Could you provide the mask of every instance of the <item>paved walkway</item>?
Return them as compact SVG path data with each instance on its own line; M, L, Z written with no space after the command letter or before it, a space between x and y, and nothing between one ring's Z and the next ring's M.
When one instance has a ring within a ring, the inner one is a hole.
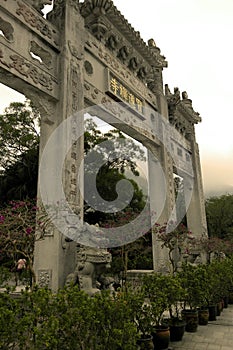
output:
M182 341L176 342L170 342L170 349L179 350L233 350L233 305L229 305L228 308L224 308L220 316L218 316L216 321L209 321L208 325L204 326L198 326L197 332L191 333L185 332L184 336Z

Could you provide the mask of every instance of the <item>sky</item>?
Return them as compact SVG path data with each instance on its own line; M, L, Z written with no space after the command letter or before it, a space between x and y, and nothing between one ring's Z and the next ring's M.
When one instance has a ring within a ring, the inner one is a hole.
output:
M172 92L174 87L179 87L180 91L187 91L189 97L193 102L193 108L202 116L202 123L196 126L196 136L200 151L204 189L206 197L213 195L220 195L226 193L233 193L233 92L232 88L233 76L233 46L232 42L233 26L233 0L145 0L141 1L129 0L114 0L114 4L145 41L153 38L168 62L168 68L164 68L164 84L168 84ZM25 99L3 87L0 85L0 114L11 101L20 101Z

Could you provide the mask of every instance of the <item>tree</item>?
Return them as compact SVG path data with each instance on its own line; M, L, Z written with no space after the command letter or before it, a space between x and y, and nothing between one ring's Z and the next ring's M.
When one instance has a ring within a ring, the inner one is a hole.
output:
M155 224L154 232L159 240L161 241L161 249L166 248L168 251L168 256L171 270L170 272L174 275L176 274L179 262L181 262L184 254L190 254L191 249L194 245L194 238L192 234L182 222L176 228L176 229L170 232L167 232L167 224L159 225L160 224Z
M24 103L13 102L6 110L4 114L0 116L0 167L1 171L0 180L0 201L3 203L10 200L23 200L26 198L35 198L37 191L39 144L39 133L40 115L29 100ZM121 180L126 179L125 170L130 169L135 177L139 175L136 165L135 159L144 160L144 152L142 148L135 144L133 140L126 137L120 130L113 129L103 134L91 118L85 121L86 130L84 136L84 147L86 157L91 150L94 161L101 160L105 165L101 167L96 179L97 183L97 188L101 197L106 200L111 201L115 199L117 195L115 188L116 184ZM130 205L134 208L143 208L144 204L143 194L135 181L129 180L134 188L134 195ZM93 213L91 210L84 218L92 224L104 219L101 217L101 211ZM86 179L85 184L88 184L89 178L94 162L89 162L85 172ZM109 159L109 153L110 149L112 154L113 159ZM124 155L120 157L114 158L119 153ZM90 209L87 204L84 209ZM98 144L102 147L97 149ZM86 194L88 190L86 185Z
M16 163L21 155L28 152L29 150L37 148L39 143L39 134L40 116L38 110L27 99L25 103L13 102L5 109L4 114L0 115L0 168L3 170L7 169L9 166Z
M126 206L123 212L127 212L132 209L135 212L140 212L143 208L145 204L144 194L135 181L126 177L126 170L130 170L134 176L140 176L137 169L136 160L145 160L144 150L131 139L126 137L120 130L112 129L105 133L98 130L96 123L89 118L85 122L86 130L84 136L84 146L86 158L85 161L85 198L89 198L92 204L100 209L102 205L101 200L111 202L117 198L116 186L119 181L124 180L128 180L133 187L134 191L130 204ZM96 210L90 207L89 203L85 203L85 213L84 217L86 221L92 224L98 223L102 224L113 220L117 220L115 214L107 214L100 210ZM93 192L90 198L89 184L94 182L96 183L97 193Z
M227 194L228 195L223 195L219 197L212 197L206 200L205 207L206 205L206 214L207 218L208 232L210 237L215 237L227 239L233 239L233 215L232 217L233 209L233 195Z
M145 153L143 149L138 145L137 145L133 139L128 137L121 131L117 129L111 129L105 133L102 133L98 128L96 123L90 118L85 120L84 147L84 151L87 156L88 151L93 151L97 145L101 145L101 149L95 150L94 157L100 155L105 162L108 167L111 168L117 169L120 173L124 174L126 169L130 169L135 176L139 176L139 173L137 169L136 160L145 161ZM110 158L109 155L110 150L111 151Z
M19 103L17 102L11 103L9 107L5 109L4 115L0 115L0 169L1 173L0 178L0 199L1 203L11 200L22 200L26 198L35 198L37 190L38 164L39 142L39 131L40 117L39 113L31 103L29 100L24 103Z
M39 146L35 147L27 151L19 156L17 161L6 168L2 175L0 177L0 202L5 203L11 200L22 200L26 198L36 198L37 192L38 166L38 162Z
M109 202L113 201L117 198L116 185L121 180L127 180L131 182L134 190L130 204L120 211L116 213L105 213L101 211L92 209L87 202L84 217L86 221L93 224L98 223L103 227L108 228L122 226L136 218L145 205L145 197L142 191L134 180L127 178L128 171L131 171L134 176L139 176L136 163L136 160L145 161L144 150L131 139L127 137L119 130L112 129L105 133L97 129L97 125L90 119L86 119L86 128L84 140L85 151L86 155L90 154L85 167L85 180L87 184L91 181L96 181L96 187L100 197L95 198L95 192L90 200L94 203L101 207L101 198ZM152 267L152 250L151 233L149 233L131 243L118 248L111 249L113 260L111 266L111 273L116 274L122 272L122 282L126 281L126 272L128 269L139 268L147 269ZM87 195L88 186L85 186L85 199ZM95 168L97 168L98 172L96 177L96 172ZM99 168L99 164L104 164L100 167Z

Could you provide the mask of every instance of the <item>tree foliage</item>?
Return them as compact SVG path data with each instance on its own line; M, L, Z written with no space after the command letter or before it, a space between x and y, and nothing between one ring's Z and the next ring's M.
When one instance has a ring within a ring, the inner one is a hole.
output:
M35 145L35 146L17 157L17 161L14 163L8 166L0 177L0 202L4 203L11 200L22 200L26 198L30 198L32 199L36 197L37 193L38 166L38 161L39 147Z
M39 129L40 117L39 113L28 99L25 103L13 102L5 109L4 114L0 115L0 168L7 169L11 165L16 163L21 155L28 152L30 150L38 147L39 141Z
M84 136L84 147L87 160L85 164L85 198L87 198L89 189L88 185L90 181L96 181L96 187L99 197L96 197L94 192L91 198L91 203L96 204L100 209L101 205L101 198L105 201L114 201L118 195L116 189L117 184L122 180L128 180L133 187L134 191L130 204L124 209L124 212L131 210L138 212L142 210L145 204L145 199L142 191L134 180L126 177L127 170L132 172L133 176L140 176L137 167L137 160L144 161L145 157L144 150L131 139L126 137L121 131L115 129L111 129L104 133L98 130L96 123L91 119L86 119L85 124L86 128ZM115 214L107 214L99 210L95 210L85 203L85 220L90 223L105 223L115 218ZM96 173L96 177L91 176Z
M39 132L40 116L38 111L33 106L29 100L24 103L15 102L10 104L10 106L6 108L4 114L0 115L0 191L0 202L3 203L10 200L22 200L28 197L31 198L35 198L37 189L38 165L39 141Z
M232 239L233 237L233 195L227 194L228 195L223 195L219 197L212 197L206 200L206 211L208 230L209 236L214 237Z
M26 198L35 198L37 191L39 144L39 133L40 115L29 100L24 103L13 102L0 117L0 167L1 171L0 180L0 202L4 203L10 200L23 200ZM144 151L131 139L126 137L121 131L114 129L110 130L106 133L102 133L92 119L87 119L85 123L84 146L86 157L91 150L95 162L99 160L103 165L99 170L96 179L97 189L101 197L105 200L112 201L117 197L116 184L121 180L126 178L125 171L129 168L135 177L139 175L135 160L145 160ZM143 208L143 193L138 187L137 183L131 179L130 181L134 188L134 195L130 205L135 208ZM100 212L89 211L85 219L91 223L95 223L103 219ZM89 162L88 166L85 170L85 182L86 194L88 190L89 175L91 174L94 162ZM87 204L84 209L90 209ZM111 157L108 155L111 150ZM101 148L96 147L101 144Z
M112 295L106 291L100 294L90 297L75 286L71 288L60 289L56 294L47 289L36 289L31 292L25 291L18 299L12 298L8 293L0 293L0 325L1 329L0 346L2 350L10 349L29 350L42 350L46 349L51 350L110 350L116 350L121 349L128 350L132 350L136 349L136 342L139 336L134 319L134 310L130 307L133 303L128 304L135 295L119 293Z
M99 130L96 123L89 117L85 122L84 145L85 152L86 156L88 152L92 151L93 156L91 157L96 158L101 157L105 164L109 169L117 169L120 173L125 174L126 169L130 169L135 176L140 176L137 167L136 160L145 161L145 153L143 149L131 138L127 137L123 132L117 129L111 129L104 133ZM95 147L101 144L101 148L97 148Z

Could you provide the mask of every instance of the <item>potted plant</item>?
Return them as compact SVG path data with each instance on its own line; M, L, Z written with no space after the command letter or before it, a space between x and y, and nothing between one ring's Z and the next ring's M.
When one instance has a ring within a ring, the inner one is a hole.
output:
M186 321L181 317L180 310L180 301L184 299L185 290L182 288L179 277L177 275L178 267L184 256L184 253L188 254L190 247L193 243L193 234L189 231L185 225L181 223L176 228L176 229L170 232L167 232L167 224L162 225L156 224L154 231L158 239L162 242L161 247L167 249L170 266L171 277L173 275L173 279L170 290L169 303L170 301L169 310L170 318L166 321L170 328L170 338L174 341L182 339L185 329Z
M146 297L145 293L142 289L138 288L136 291L130 292L130 290L126 291L127 297L127 306L131 309L132 319L136 325L139 337L137 343L140 347L140 349L154 349L152 332L153 330L153 325L152 308L150 303Z
M200 284L200 276L198 266L195 266L188 263L183 263L181 271L180 270L178 274L181 280L181 284L184 291L183 308L182 312L182 316L186 322L186 331L191 332L196 332L198 325L198 309L204 296L202 288Z
M170 340L173 341L178 341L182 340L185 330L186 323L184 319L182 319L181 314L180 302L184 299L184 294L185 292L181 285L181 281L179 277L180 276L175 275L171 277L171 283L169 299L169 316L170 316L166 321L169 326L170 330Z
M195 271L195 276L197 285L196 287L196 291L198 287L199 292L196 296L196 303L198 306L198 321L199 325L207 325L209 320L209 310L207 301L206 296L208 295L209 287L209 278L207 269L207 265L203 264L201 264L196 266Z
M151 273L153 274L146 275L143 282L144 282L143 286L145 294L145 296L149 299L151 307L152 313L152 322L154 327L153 336L153 340L155 348L159 350L165 349L168 347L170 339L170 333L169 326L163 324L164 311L168 311L170 303L169 298L171 294L172 284L172 277L169 275L164 275L157 273Z
M217 260L213 260L207 267L208 273L208 279L209 293L207 294L208 298L208 303L210 307L211 311L211 315L212 315L212 309L216 308L216 315L211 316L209 318L215 320L216 316L220 315L223 306L224 298L226 307L227 298L229 294L229 290L232 285L232 264L231 259L226 258L221 261Z

